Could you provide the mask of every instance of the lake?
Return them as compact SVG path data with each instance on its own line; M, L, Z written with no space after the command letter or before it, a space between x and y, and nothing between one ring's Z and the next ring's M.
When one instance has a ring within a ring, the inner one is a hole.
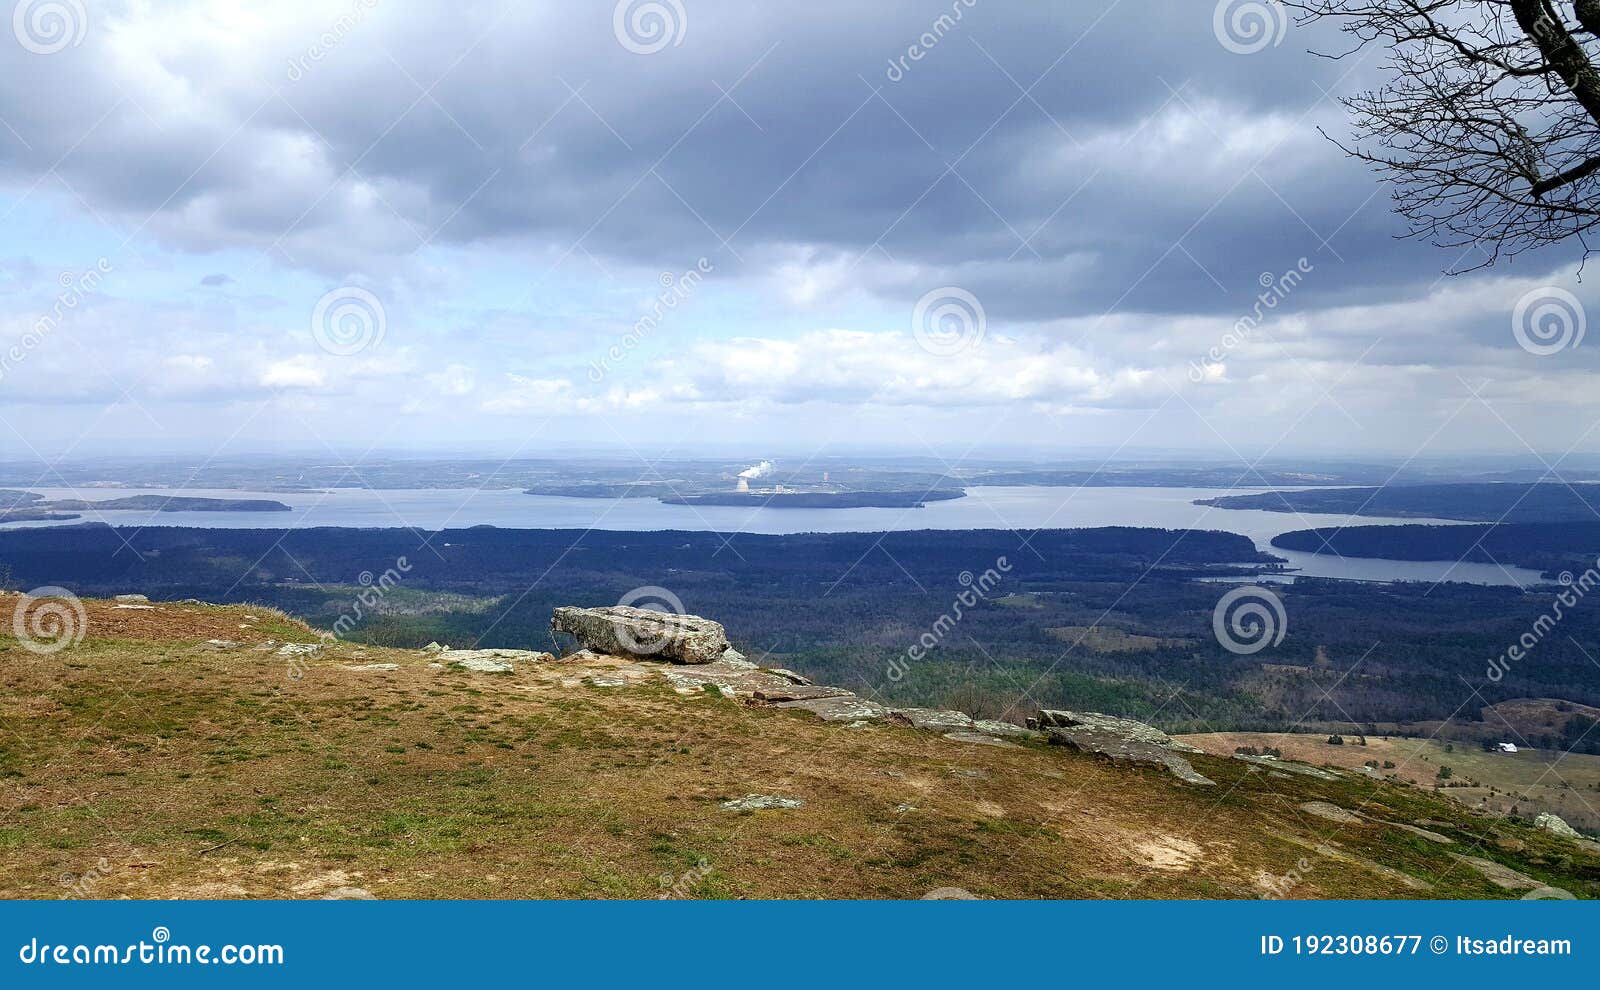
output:
M110 499L134 493L276 500L292 506L291 513L84 511L76 522L97 521L119 526L178 526L208 528L405 527L428 530L485 524L508 528L597 529L627 531L683 530L783 534L802 532L866 532L925 529L1007 529L1028 533L1039 529L1119 526L1222 530L1245 535L1304 575L1365 580L1459 581L1482 584L1526 586L1543 583L1537 571L1477 563L1395 561L1327 556L1270 548L1272 537L1291 530L1352 525L1461 524L1455 521L1224 509L1192 504L1198 499L1279 489L1244 488L1081 487L970 487L966 498L930 503L922 508L783 509L751 507L665 505L652 498L598 499L526 495L510 488L479 491L459 489L393 490L337 489L314 493L277 493L200 489L31 488L46 498ZM71 523L5 523L3 529Z

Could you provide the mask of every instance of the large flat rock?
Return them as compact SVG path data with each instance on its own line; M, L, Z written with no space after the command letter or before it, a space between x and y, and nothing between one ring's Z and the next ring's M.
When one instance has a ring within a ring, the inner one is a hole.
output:
M689 664L707 664L719 660L730 647L721 623L700 617L619 605L595 608L567 606L555 608L551 623L552 630L573 636L586 649L605 654L633 656Z
M828 722L840 722L847 723L859 721L880 722L887 720L888 711L885 707L874 702L852 695L842 695L833 697L792 701L777 703L779 708L804 710Z

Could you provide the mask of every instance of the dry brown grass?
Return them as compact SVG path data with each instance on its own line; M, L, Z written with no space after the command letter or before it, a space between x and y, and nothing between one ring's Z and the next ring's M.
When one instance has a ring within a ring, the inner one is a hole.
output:
M938 887L960 887L984 897L1256 897L1293 872L1292 896L1505 896L1433 845L1377 825L1340 826L1304 815L1298 806L1311 799L1377 810L1392 820L1430 819L1468 845L1514 831L1521 848L1509 865L1584 893L1600 873L1594 861L1539 833L1486 819L1412 789L1356 780L1280 779L1234 760L1196 758L1217 788L1191 788L1155 770L1128 769L1041 745L999 750L888 725L850 729L710 695L683 697L660 682L597 688L565 664L525 665L509 676L431 668L427 654L335 644L296 680L266 640L315 641L312 631L266 609L175 606L135 611L92 602L87 640L66 652L41 657L0 636L0 894L16 897L318 897L364 890L380 897L657 897L667 890L693 897L919 897ZM734 813L718 805L751 792L804 799L798 810ZM240 641L233 651L203 647L206 638ZM1319 843L1339 849L1339 859L1307 855ZM348 669L381 661L401 664L397 671ZM1417 877L1434 886L1416 890L1396 877Z

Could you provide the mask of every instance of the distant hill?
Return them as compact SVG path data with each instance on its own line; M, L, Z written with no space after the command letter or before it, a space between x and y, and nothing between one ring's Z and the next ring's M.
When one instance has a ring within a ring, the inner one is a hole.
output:
M1594 565L1600 553L1600 521L1531 524L1399 525L1359 526L1292 531L1273 538L1272 545L1279 549L1344 556L1403 560L1496 563L1531 568L1552 575L1565 569L1580 572Z
M278 512L291 511L291 507L275 500L257 499L243 499L147 494L100 500L68 499L47 499L33 492L0 489L0 522L43 520L68 520L80 517L76 514L87 511L218 512Z
M1486 483L1397 485L1393 486L1268 492L1197 500L1197 504L1229 509L1252 509L1291 513L1321 513L1395 517L1419 517L1472 521L1520 523L1559 522L1600 522L1600 485L1551 483L1534 484Z

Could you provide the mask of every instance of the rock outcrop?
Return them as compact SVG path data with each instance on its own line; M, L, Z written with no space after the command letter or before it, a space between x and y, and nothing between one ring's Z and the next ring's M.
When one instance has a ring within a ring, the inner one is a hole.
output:
M1538 815L1534 822L1535 826L1560 837L1572 839L1578 839L1582 836L1562 818L1552 813L1546 812Z
M1187 783L1210 787L1214 782L1198 773L1180 753L1200 751L1177 742L1161 730L1134 720L1101 714L1051 710L1041 710L1034 723L1054 744L1065 745L1083 752L1096 754L1117 763L1155 766L1166 770Z
M551 624L551 630L573 636L584 648L600 653L657 659L686 664L707 664L719 660L729 648L726 632L720 623L699 617L619 605L596 608L565 606L555 609Z

